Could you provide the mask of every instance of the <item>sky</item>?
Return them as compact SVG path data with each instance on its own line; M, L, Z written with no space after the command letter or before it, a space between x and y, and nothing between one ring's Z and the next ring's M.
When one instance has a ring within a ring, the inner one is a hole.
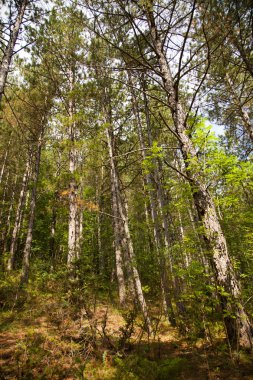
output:
M218 125L212 122L213 123L210 123L212 127L214 132L215 132L216 136L223 135L224 135L225 131L224 126L220 125Z

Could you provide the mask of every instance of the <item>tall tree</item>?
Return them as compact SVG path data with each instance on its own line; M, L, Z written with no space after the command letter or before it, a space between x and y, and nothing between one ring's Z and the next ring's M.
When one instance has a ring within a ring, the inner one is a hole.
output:
M6 34L7 36L7 43L3 42L1 43L2 53L0 69L0 105L2 100L2 96L3 96L8 74L10 69L11 62L14 54L15 54L15 47L20 31L23 20L29 1L27 0L20 1L15 1L15 8L14 13L13 10L13 5L11 1L9 3L9 10L10 18L7 24L2 32L5 37L3 41L6 41ZM15 20L12 19L12 14L16 13Z
M180 1L171 3L166 7L153 1L148 0L143 2L132 4L131 7L120 1L115 2L114 8L110 7L110 12L114 13L119 22L128 22L135 37L139 52L139 57L133 56L126 45L125 51L123 41L120 46L118 41L122 36L120 31L112 42L107 37L106 32L98 31L110 43L136 62L137 66L147 68L161 79L161 85L167 95L167 104L171 114L174 126L173 133L177 138L183 157L193 197L199 220L203 223L205 241L212 253L210 259L215 272L217 283L225 292L220 294L220 301L222 309L229 312L225 319L226 328L229 338L232 343L238 340L242 347L252 348L253 337L250 322L242 304L240 285L235 273L228 251L227 245L212 196L205 184L200 173L194 168L198 163L198 154L191 140L192 125L189 118L201 87L205 81L210 64L208 55L199 61L203 73L198 82L194 81L191 102L185 102L182 95L181 85L183 76L187 75L195 69L192 65L192 58L185 54L189 41L196 10L196 3L185 6ZM178 33L179 24L183 28L185 33L176 56L178 61L171 64L166 50L168 45L175 43L171 33ZM148 54L142 47L140 40L144 40L149 49ZM150 54L157 67L150 62ZM180 12L180 17L176 19L176 12ZM139 25L142 19L142 26Z

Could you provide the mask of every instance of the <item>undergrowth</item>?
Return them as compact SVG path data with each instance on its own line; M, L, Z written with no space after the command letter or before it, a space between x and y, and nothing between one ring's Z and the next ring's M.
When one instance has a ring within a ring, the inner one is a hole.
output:
M218 339L212 345L203 339L195 342L179 336L176 330L172 328L163 316L153 321L155 328L155 337L148 336L137 308L130 306L124 309L112 304L103 289L86 298L85 286L72 292L66 282L62 281L65 273L61 273L61 282L52 275L42 277L32 282L25 288L19 286L18 274L2 278L0 285L1 309L0 334L1 371L0 379L42 379L133 380L216 379L241 379L241 372L244 372L244 379L250 379L252 364L248 355L238 352L236 358L231 356L224 339ZM154 314L157 315L157 307L154 303Z

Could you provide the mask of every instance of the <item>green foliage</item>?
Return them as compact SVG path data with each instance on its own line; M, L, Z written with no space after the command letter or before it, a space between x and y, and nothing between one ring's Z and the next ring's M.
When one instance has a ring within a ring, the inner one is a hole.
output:
M145 174L147 174L151 172L156 166L157 165L156 160L158 158L162 158L164 155L162 147L159 146L157 141L153 141L153 144L148 153L145 159L145 160L142 161L142 167Z
M180 376L180 373L187 363L186 359L177 357L178 358L167 359L157 362L149 360L147 358L135 355L130 355L125 360L120 358L116 358L115 362L117 366L117 372L114 380L121 379L125 380L129 379L138 380L143 380L147 379L147 373L150 380L155 380L176 379Z

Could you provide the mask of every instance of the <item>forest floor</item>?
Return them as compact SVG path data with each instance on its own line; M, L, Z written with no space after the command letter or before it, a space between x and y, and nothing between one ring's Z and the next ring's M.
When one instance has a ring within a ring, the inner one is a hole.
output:
M55 291L43 293L31 289L24 299L24 294L7 311L4 304L0 322L0 379L45 379L130 380L175 380L222 380L253 379L253 364L252 357L242 353L232 357L225 348L224 339L218 340L214 345L200 339L194 343L182 337L164 320L159 321L156 338L148 340L147 334L143 332L137 317L134 323L131 337L127 340L126 318L122 318L124 314L112 305L108 306L104 299L97 301L95 311L90 321L75 308L69 305L65 298ZM131 321L127 318L128 327L131 331ZM120 340L126 343L120 347L118 343Z

